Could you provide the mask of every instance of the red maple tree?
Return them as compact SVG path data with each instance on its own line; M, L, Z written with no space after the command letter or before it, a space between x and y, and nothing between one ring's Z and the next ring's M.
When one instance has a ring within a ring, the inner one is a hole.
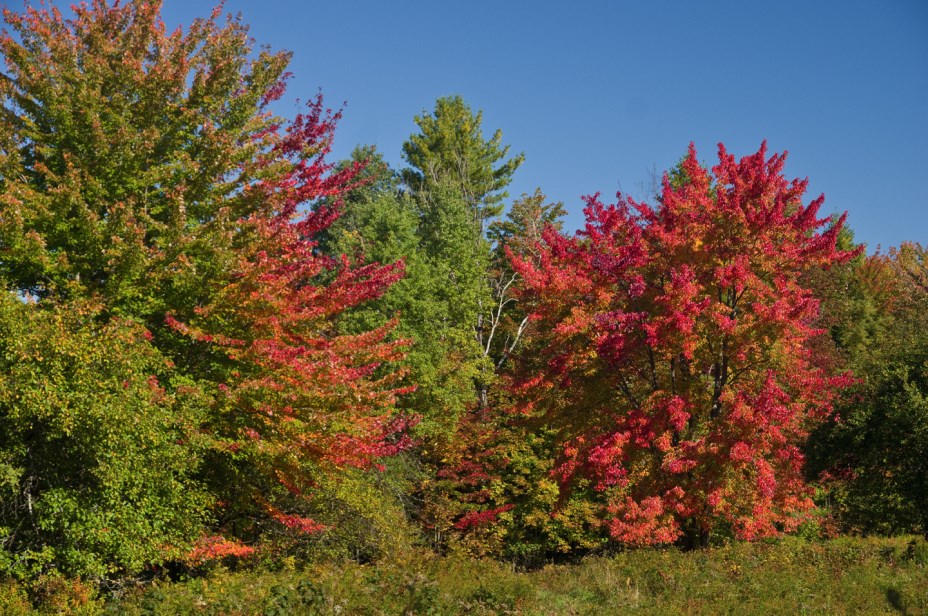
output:
M380 296L404 274L403 262L352 266L347 258L333 259L317 250L317 237L337 218L339 198L357 185L358 165L337 170L326 159L339 114L325 110L319 97L287 126L276 126L260 136L263 153L257 158L261 180L245 187L244 198L260 204L256 211L238 221L233 240L239 244L237 262L231 266L232 275L216 291L210 304L197 308L194 318L185 323L168 316L170 326L218 352L225 360L217 371L217 402L208 429L217 449L248 466L286 498L274 498L274 488L254 489L245 498L282 526L303 533L319 532L324 526L301 514L300 499L310 496L319 479L347 467L366 468L409 445L405 430L411 419L396 414L396 397L408 389L400 384L403 374L390 365L403 357L405 342L388 340L396 321L358 335L340 332L337 320L347 309Z
M738 161L719 145L719 163L709 172L698 163L693 145L673 180L666 175L657 207L620 196L616 204L604 205L597 196L587 197L586 226L573 237L547 228L535 258L512 255L513 266L524 278L524 301L533 307L534 348L525 353L512 389L520 413L544 418L562 431L563 453L555 472L565 490L578 476L588 477L604 496L606 524L613 539L626 544L658 544L679 541L704 545L713 531L724 530L745 539L769 536L798 527L813 507L809 487L803 482L800 444L811 426L829 413L834 392L849 381L849 375L831 376L818 364L810 341L821 332L813 326L820 304L800 282L803 271L844 261L856 254L837 250L834 243L845 219L818 218L823 196L803 205L807 181L784 179L785 154L767 157L766 142L759 151Z

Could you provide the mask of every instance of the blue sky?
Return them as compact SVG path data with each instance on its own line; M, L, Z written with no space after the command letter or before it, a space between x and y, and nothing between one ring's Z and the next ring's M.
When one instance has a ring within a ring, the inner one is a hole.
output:
M295 98L308 99L321 89L331 105L347 102L334 153L341 158L359 143L375 143L391 164L402 166L401 144L415 129L412 116L432 107L436 97L454 93L484 112L484 129L502 128L505 142L527 156L509 191L514 195L540 187L552 200L562 200L570 211L569 227L581 224L582 195L600 191L609 197L619 188L636 196L654 166L660 171L674 164L693 140L703 161L712 162L720 140L737 156L754 152L765 137L774 151L789 150L788 175L810 178L810 197L825 192L827 212L849 210L849 222L859 240L887 247L908 239L928 243L928 2L921 0L869 2L613 1L540 2L471 0L466 2L227 0L226 10L241 13L257 42L293 51L293 79L282 112L293 113ZM169 25L184 24L213 8L213 0L165 0L164 15Z

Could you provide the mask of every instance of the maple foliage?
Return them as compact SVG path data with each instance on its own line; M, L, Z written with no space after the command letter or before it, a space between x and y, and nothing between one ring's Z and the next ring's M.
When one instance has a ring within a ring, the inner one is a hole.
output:
M218 385L223 410L216 427L230 452L245 448L273 460L270 467L296 493L306 488L294 473L312 461L334 467L367 467L377 458L399 450L405 441L389 441L404 425L390 416L398 394L405 390L398 383L400 372L377 372L382 364L401 359L405 343L385 341L395 322L358 335L338 334L335 318L348 307L380 295L403 274L402 263L385 266L369 265L353 269L314 253L315 243L307 233L306 219L290 223L280 219L252 221L266 242L241 256L239 279L220 289L213 304L200 309L190 325L169 318L170 325L199 341L220 349L231 360L227 379ZM331 281L318 280L325 272L334 274Z
M209 281L223 276L235 252L236 221L262 208L244 188L278 171L269 161L272 132L282 122L268 111L268 105L283 94L289 54L264 50L254 54L247 27L236 19L221 20L221 9L183 29L168 31L160 16L161 2L109 3L97 0L74 6L72 17L54 7L27 7L23 12L3 11L7 26L0 38L6 71L1 84L0 169L4 182L0 205L3 211L0 234L5 253L0 270L15 288L40 298L58 301L90 296L101 297L108 312L145 320L150 329L162 327L164 311L185 312L204 301Z
M401 375L387 365L403 356L404 341L387 341L395 321L352 335L339 334L338 321L346 309L378 297L403 275L404 263L351 265L347 260L320 255L316 239L338 216L340 198L361 181L362 161L339 169L326 161L340 113L327 109L318 95L292 120L274 116L268 107L285 93L289 53L256 49L239 17L222 18L222 7L185 29L166 30L159 2L96 0L74 6L68 15L53 6L3 12L9 30L0 35L7 75L0 82L0 174L4 181L0 197L0 273L10 291L38 300L30 309L70 311L80 301L94 300L98 320L121 319L145 325L140 345L152 347L168 358L165 400L181 387L197 391L198 412L176 418L189 435L178 439L179 460L215 498L219 532L257 537L267 521L298 533L317 533L325 527L300 513L317 480L349 467L366 468L407 445L402 433L409 420L393 413Z
M804 203L807 182L784 177L785 156L760 151L738 160L721 147L712 170L700 166L694 148L667 176L653 206L620 196L614 205L588 196L585 227L572 236L561 231L562 208L537 192L514 201L503 219L504 192L524 156L509 157L498 130L485 139L481 119L457 96L440 98L402 148L409 168L394 173L371 146L336 165L327 161L341 115L315 96L288 120L271 112L287 88L289 53L256 48L244 23L219 8L188 27L167 31L158 0L88 0L63 11L51 4L2 11L0 96L0 490L0 574L25 580L57 574L117 583L163 565L208 566L211 561L298 555L302 558L402 559L424 545L533 565L616 545L704 545L714 537L759 538L795 530L815 513L807 475L827 491L832 519L851 531L923 532L928 525L928 402L928 250L913 243L865 258L841 218L821 216L822 197Z
M321 474L335 473L344 468L367 468L410 445L405 432L413 419L395 414L397 396L412 389L399 383L403 372L387 367L403 358L406 341L388 339L396 321L354 335L340 332L337 319L350 308L379 297L404 274L404 263L352 265L347 257L332 258L318 251L318 237L338 216L339 197L356 186L359 164L337 170L326 159L339 115L325 111L318 98L291 123L270 129L262 138L271 145L259 164L278 170L245 189L263 208L238 222L244 239L229 280L217 288L209 304L197 308L188 323L167 315L168 325L225 356L229 361L218 385L217 412L208 428L217 439L218 448L238 458L248 459L261 476L283 487L289 497L309 497ZM309 535L326 527L307 517L284 510L293 502L274 502L273 491L251 493L267 515L285 527Z
M201 538L190 552L186 555L186 559L193 564L203 564L210 561L232 556L240 558L249 556L255 553L254 548L236 543L219 536L211 536Z
M783 177L785 154L767 157L766 144L756 153L738 161L719 145L719 162L710 173L699 165L692 144L675 181L665 176L660 203L653 207L621 196L616 204L604 205L597 196L587 197L586 226L573 237L546 229L535 257L513 255L513 266L525 280L524 298L532 304L536 336L512 387L518 414L543 417L559 430L563 450L554 473L565 491L582 476L607 497L605 520L612 538L626 544L705 542L713 531L728 529L739 538L760 538L798 527L813 504L802 474L803 456L798 448L810 427L830 413L834 392L849 382L848 375L831 375L818 365L809 341L820 333L813 325L820 304L800 282L803 271L846 261L856 253L836 250L835 243L844 221L817 217L824 197L802 204L807 182Z

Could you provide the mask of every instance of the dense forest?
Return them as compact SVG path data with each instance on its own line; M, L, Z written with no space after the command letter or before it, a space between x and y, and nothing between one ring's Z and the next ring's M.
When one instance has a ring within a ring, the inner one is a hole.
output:
M271 112L287 88L289 54L256 46L240 19L215 13L179 31L166 31L158 2L95 0L66 17L54 9L4 10L0 195L0 577L32 589L54 580L80 580L102 590L210 569L325 562L375 563L415 552L493 559L525 569L663 545L691 550L790 535L816 540L845 535L924 535L928 533L928 269L925 248L915 242L870 254L853 240L853 215L832 216L786 172L786 155L759 149L740 158L721 146L708 164L691 144L647 199L587 197L580 231L564 229L565 208L541 192L512 197L506 187L523 162L460 96L447 96L414 118L419 130L403 144L404 168L391 168L374 146L358 146L350 160L330 160L340 112L328 110L320 95L292 119Z

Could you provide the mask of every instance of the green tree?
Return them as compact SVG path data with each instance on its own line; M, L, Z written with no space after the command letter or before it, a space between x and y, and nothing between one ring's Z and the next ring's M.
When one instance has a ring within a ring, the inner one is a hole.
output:
M401 406L421 418L415 430L420 446L386 465L388 472L368 479L385 490L381 503L395 502L397 493L408 515L433 531L440 544L446 525L446 496L433 489L435 476L447 463L446 455L461 436L460 428L476 405L475 384L492 369L473 331L482 307L491 300L487 276L492 256L489 242L478 234L468 205L456 187L446 180L437 181L428 191L412 194L397 190L396 175L373 148L359 148L340 166L345 168L366 159L366 183L349 192L340 205L342 215L329 230L324 247L329 255L347 254L357 262L388 262L403 258L406 274L381 299L353 309L342 319L342 329L353 332L379 326L399 315L399 322L393 337L411 342L402 364L415 390L403 398ZM362 532L352 540L360 547L369 544ZM349 526L368 529L371 523L363 522ZM331 502L344 502L336 496Z
M102 0L76 6L74 20L67 20L56 10L27 9L24 13L3 12L9 29L0 38L7 69L0 80L0 245L3 251L0 274L12 289L43 299L101 298L106 312L145 320L156 333L167 310L184 315L204 303L235 257L236 221L267 207L260 192L247 189L281 171L268 165L280 136L268 130L280 121L266 113L267 104L281 94L289 53L253 52L247 27L235 18L220 24L218 10L208 19L197 19L186 32L167 33L159 14L161 3L136 0L112 7Z
M471 211L473 221L481 235L486 229L488 219L498 216L503 210L502 200L507 196L505 189L510 182L513 174L524 161L522 153L506 160L510 146L502 146L502 131L498 129L488 141L482 134L482 112L474 113L459 95L438 98L433 113L423 113L414 119L422 132L411 136L403 146L404 158L412 167L403 171L402 178L415 194L427 193L443 182L448 182L460 192Z
M827 270L813 270L806 276L810 285L822 299L822 309L818 325L826 330L828 335L823 342L833 345L834 361L850 369L860 369L892 318L892 314L886 308L888 285L892 286L890 269L882 257L868 258L862 254L849 262L837 265ZM853 231L845 227L838 237L837 244L841 250L857 250L860 246L855 242Z
M330 255L347 254L358 262L387 262L404 259L406 274L380 299L351 311L342 324L350 332L379 326L399 314L401 320L393 336L412 342L403 365L409 372L409 382L416 385L416 390L407 396L402 404L423 418L417 429L421 435L436 437L449 435L462 413L475 403L474 383L484 371L484 358L473 331L481 306L489 296L486 277L490 256L489 242L479 236L471 221L468 207L454 186L442 181L426 193L413 196L399 192L393 180L394 175L377 154L368 149L357 149L353 160L369 159L368 169L380 169L369 183L350 192L341 204L342 214L329 230L326 249Z
M925 249L915 244L905 244L886 255L877 255L857 261L844 277L845 297L825 303L832 313L829 323L840 357L853 368L859 382L844 398L836 417L815 434L810 446L813 474L825 471L834 511L840 523L846 530L887 533L928 532L928 343L928 272Z
M167 359L148 343L142 327L119 318L98 324L99 306L79 301L62 309L46 310L3 292L0 296L0 489L3 493L0 514L0 574L26 578L55 569L67 575L96 579L133 575L146 565L182 557L185 548L204 530L210 499L194 475L205 448L204 439L197 434L198 419L205 414L208 402L200 390L178 374Z
M338 208L340 215L323 234L320 243L320 248L333 257L344 254L359 262L375 262L388 263L407 258L418 251L420 242L418 237L419 217L412 197L400 193L398 174L384 160L374 146L358 146L352 153L350 158L337 164L338 169L347 169L363 164L363 170L359 176L359 182L336 203L330 201L329 205ZM358 308L351 313L356 314L367 312L386 315L383 305L384 299L377 303ZM394 291L388 293L388 297L395 295Z
M72 19L55 9L3 10L7 27L0 36L6 70L0 78L0 274L3 283L0 388L0 455L6 492L3 511L3 568L20 576L51 570L97 578L138 573L143 565L181 557L204 527L214 496L208 496L200 475L208 443L199 430L213 401L197 378L209 375L217 360L204 345L191 344L163 325L167 311L189 318L228 278L243 238L239 221L270 206L266 199L247 188L280 172L269 165L278 139L265 106L281 93L288 53L253 52L247 28L236 18L220 23L219 12L170 34L159 17L161 3L134 1L112 6L97 0L74 7Z
M508 195L505 191L514 173L524 160L524 155L519 154L507 160L509 146L502 146L502 133L498 129L490 139L485 139L482 132L482 112L474 113L459 95L437 99L433 113L420 115L415 118L421 132L411 136L403 146L404 157L411 166L403 171L402 177L414 194L428 202L433 191L454 188L462 197L476 231L473 250L483 254L488 248L484 239L504 208L503 201ZM513 301L512 290L517 278L507 272L501 248L493 253L491 244L491 255L487 262L476 314L469 326L483 357L481 370L474 381L478 403L483 408L489 403L489 389L495 378L495 365L509 353L500 349L505 346L500 328Z

